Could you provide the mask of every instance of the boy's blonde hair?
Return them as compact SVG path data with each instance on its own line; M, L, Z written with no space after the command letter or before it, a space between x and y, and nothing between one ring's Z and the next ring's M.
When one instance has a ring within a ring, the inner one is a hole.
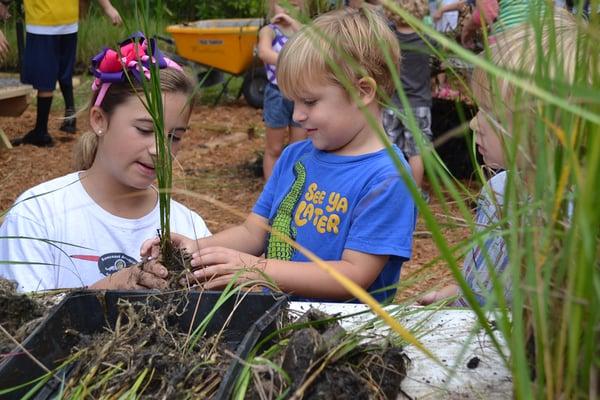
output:
M377 93L380 100L389 97L395 91L390 66L397 71L400 58L400 52L396 38L382 17L365 7L357 10L349 8L329 12L319 17L309 26L305 27L287 42L279 57L277 72L278 85L284 95L289 98L301 98L304 91L316 84L329 82L339 85L348 92L344 82L355 86L362 77L372 77L382 93ZM385 54L387 50L392 65L388 66Z
M579 31L576 19L571 13L557 7L554 11L553 24L545 18L542 32L536 36L536 30L530 24L522 24L497 35L495 44L490 47L491 61L496 65L532 79L538 68L551 68L543 73L544 77L558 80L562 82L572 83L575 77L575 69L579 59L584 54L578 54L577 48ZM495 113L499 117L510 117L510 113L514 112L516 88L511 83L500 76L492 77L484 70L480 68L475 68L472 77L472 92L478 106ZM520 106L531 109L532 98L520 92L519 102ZM497 87L497 93L492 93Z
M100 106L110 120L111 116L120 105L124 103L132 96L143 96L142 85L134 79L134 87L128 81L111 84ZM181 93L186 95L190 100L189 106L190 112L193 105L193 95L194 83L185 72L170 68L160 69L160 84L161 92L166 93ZM77 171L89 169L92 165L95 159L98 147L99 141L98 135L91 131L86 131L80 138L74 150L74 166ZM91 98L90 105L94 104L99 91L95 91Z
M394 3L400 8L405 10L409 13L416 18L420 20L429 14L429 4L428 0L395 0ZM397 26L408 26L408 23L399 15L391 9L384 5L385 13L386 17L391 21Z
M490 47L492 62L497 66L515 73L528 80L534 80L539 71L539 79L549 83L556 83L556 95L570 97L570 93L565 93L574 82L576 66L583 62L591 63L595 58L581 51L586 46L581 46L583 35L578 23L585 24L581 19L577 20L567 11L555 8L553 18L544 17L542 28L535 28L528 24L523 24L497 35L495 44ZM525 171L529 171L537 165L536 150L539 146L539 137L527 134L539 120L537 107L545 101L538 98L517 88L500 74L492 75L480 68L474 68L472 79L472 92L476 103L495 127L496 132L505 133L499 137L504 143L508 137L513 137L519 149L516 158L517 165ZM557 146L556 135L546 135L545 140L552 146ZM591 74L595 70L590 63L587 70ZM556 121L560 120L560 116L555 114ZM545 89L552 90L552 86ZM518 131L513 126L518 126Z

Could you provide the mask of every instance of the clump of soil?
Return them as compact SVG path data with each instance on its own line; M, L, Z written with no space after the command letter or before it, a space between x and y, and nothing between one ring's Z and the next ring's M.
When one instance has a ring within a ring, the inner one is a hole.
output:
M331 316L311 308L297 323L306 323L311 326L293 332L277 362L286 375L285 379L274 369L257 373L249 398L258 399L274 399L286 392L285 398L303 399L396 399L401 390L400 384L406 375L407 359L400 347L382 343L370 344L360 344L360 338L348 334Z
M16 283L0 278L0 323L5 330L15 339L21 343L29 334L37 324L47 308L25 294L18 294L16 291ZM2 332L0 332L0 360L8 353L10 353L16 346L14 342Z
M209 338L202 337L195 343L187 332L181 332L176 325L178 302L175 298L166 298L158 304L151 299L146 303L132 303L125 301L119 303L119 314L114 330L92 335L77 333L81 339L72 354L78 361L66 384L64 393L66 398L85 387L87 397L96 398L118 398L138 385L137 395L147 399L188 398L210 398L216 391L231 360L230 354L235 350L216 335Z
M192 271L191 263L192 255L188 253L185 249L175 247L171 241L165 241L162 245L159 261L162 265L166 267L169 272L168 283L169 289L175 290L183 288L188 288L192 283L187 281L188 273ZM153 262L153 260L149 260L148 262Z

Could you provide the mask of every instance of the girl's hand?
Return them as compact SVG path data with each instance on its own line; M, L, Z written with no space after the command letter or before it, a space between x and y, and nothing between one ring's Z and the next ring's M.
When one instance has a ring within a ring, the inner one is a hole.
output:
M266 265L266 260L249 254L222 247L207 247L193 254L191 264L195 271L187 278L190 283L196 283L200 285L205 289L222 289L232 280L239 271L244 271L236 277L236 285L253 280L259 280L263 279L262 272Z
M137 264L120 270L104 278L90 286L90 289L132 290L157 289L165 289L169 286L166 279L168 276L168 272L166 268L158 263L157 260L150 260L143 265Z
M297 32L301 29L303 25L299 22L287 14L283 13L278 13L271 19L271 23L272 23L285 26L289 26L292 30L293 32Z
M198 245L196 240L187 237L183 235L172 232L170 234L173 245L177 248L185 249L188 253L192 253L198 250ZM140 251L140 256L143 258L149 258L147 257L157 258L159 254L160 239L158 236L151 239L148 239L143 242Z
M442 17L442 16L444 13L442 9L437 9L432 16L433 21L437 23Z

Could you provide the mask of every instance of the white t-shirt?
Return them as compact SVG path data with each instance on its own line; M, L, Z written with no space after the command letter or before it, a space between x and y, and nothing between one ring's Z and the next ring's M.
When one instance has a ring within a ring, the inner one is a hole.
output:
M436 30L443 32L448 32L453 31L457 28L458 24L459 12L457 11L451 11L443 13L442 17L435 25ZM456 2L456 0L443 0L439 2L438 1L439 5L436 9Z
M80 181L78 173L72 173L46 182L24 192L17 200L6 216L0 231L0 276L16 281L20 291L29 291L79 287L90 285L126 266L137 262L142 241L156 236L160 223L158 203L150 213L138 219L128 219L115 216L100 207L87 193ZM195 238L207 237L211 234L200 216L181 204L171 200L171 231Z

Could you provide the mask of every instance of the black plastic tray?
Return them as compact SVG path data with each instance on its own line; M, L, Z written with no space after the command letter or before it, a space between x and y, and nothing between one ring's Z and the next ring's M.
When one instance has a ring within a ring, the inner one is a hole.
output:
M34 357L52 371L70 354L72 347L77 344L76 335L64 334L69 329L88 334L100 332L106 327L114 326L118 313L116 305L119 299L144 301L149 297L155 298L158 305L162 297L174 295L154 292L112 291L101 292L82 291L69 294L34 331L22 344ZM229 398L235 382L242 367L240 360L244 359L260 339L275 330L277 317L288 299L284 297L275 298L272 294L254 293L240 293L238 298L234 295L216 311L207 327L206 334L210 335L219 331L227 324L222 337L226 342L236 348L236 355L225 374L214 399L224 400ZM13 356L0 362L0 389L6 389L32 381L46 373L41 367L20 349L16 348ZM214 307L222 292L187 292L187 301L182 301L177 323L183 332L194 329ZM38 391L34 399L43 400L53 398L57 391L58 381L55 378ZM3 395L2 399L19 399L36 384L33 383L22 388Z

